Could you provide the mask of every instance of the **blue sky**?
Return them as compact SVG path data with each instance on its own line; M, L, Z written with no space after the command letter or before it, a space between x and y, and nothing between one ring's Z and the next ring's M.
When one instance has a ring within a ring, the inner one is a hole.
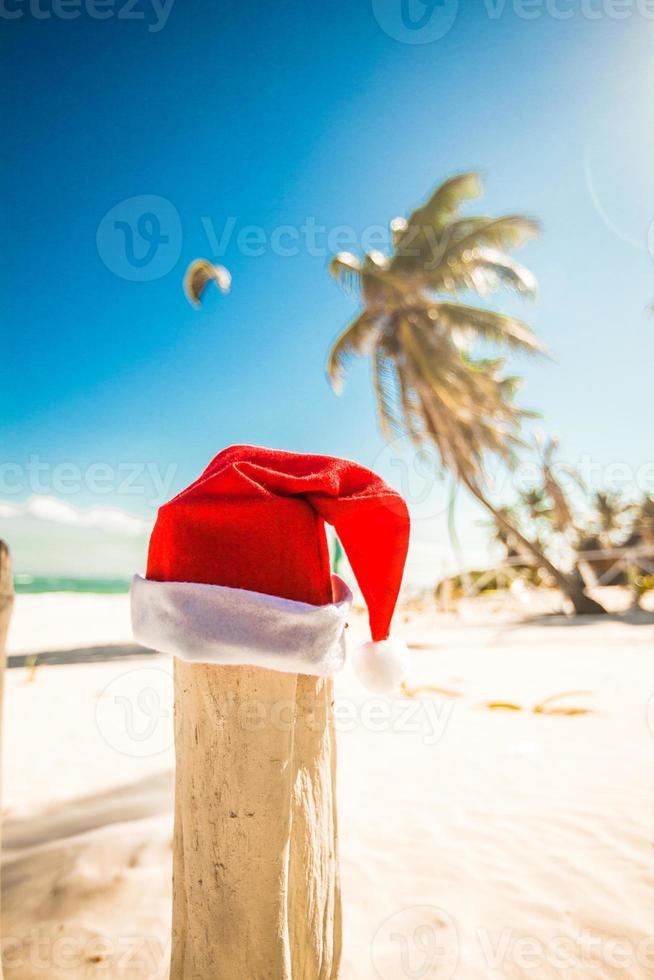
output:
M651 453L650 400L654 321L644 310L654 298L654 264L647 240L654 213L654 21L644 15L648 5L612 0L501 2L413 4L409 12L448 32L424 44L400 21L400 1L252 4L176 0L161 18L148 0L109 2L100 21L90 0L64 8L5 0L2 105L5 139L2 382L0 386L1 453L0 526L22 571L131 571L157 503L189 482L226 443L247 442L356 458L408 490L416 516L414 564L428 574L446 560L445 486L404 486L398 452L388 451L377 432L365 363L352 365L343 397L335 398L324 378L325 350L356 307L326 274L331 245L342 246L345 225L356 238L413 207L439 180L456 171L478 168L484 179L486 212L521 211L540 217L545 233L519 254L537 274L541 291L534 305L501 298L500 307L523 315L538 329L554 359L520 364L526 380L521 400L544 413L542 427L560 434L564 459L600 463L597 482L612 481L605 467L624 463L640 487ZM198 254L225 263L234 277L230 296L212 295L199 313L190 307L180 289L184 268ZM459 533L471 557L484 546L479 511L462 501ZM145 210L157 221L139 236L136 221ZM153 262L140 267L149 239L158 246ZM127 260L128 235L138 263Z

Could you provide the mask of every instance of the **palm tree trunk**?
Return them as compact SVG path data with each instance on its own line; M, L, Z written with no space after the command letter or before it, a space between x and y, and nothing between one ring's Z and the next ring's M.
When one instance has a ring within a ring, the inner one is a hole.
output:
M605 614L607 610L603 606L585 593L583 585L579 580L565 574L548 559L539 546L526 537L497 509L489 502L481 490L473 482L463 479L463 483L479 503L492 515L494 519L502 528L508 532L536 559L536 563L547 572L572 603L576 614L581 615L588 615Z

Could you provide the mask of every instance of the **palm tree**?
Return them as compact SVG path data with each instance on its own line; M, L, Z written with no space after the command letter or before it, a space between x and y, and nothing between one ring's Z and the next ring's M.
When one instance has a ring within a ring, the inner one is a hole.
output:
M620 565L616 566L614 556L603 556L601 552L624 544L627 531L627 522L634 512L635 506L625 501L618 492L609 490L596 490L589 499L591 511L587 524L576 529L576 537L574 544L576 555L576 566L581 574L583 569L595 579L599 578L604 585L623 585L631 578L631 572Z
M478 522L483 526L487 527L490 533L491 543L500 545L503 549L506 559L510 560L516 570L520 571L523 577L534 583L540 582L539 564L535 561L531 550L527 550L507 527L498 523L496 518L492 516L491 520ZM519 524L520 518L518 508L505 505L498 507L498 512L505 518L505 523L513 527ZM545 545L538 534L533 541L544 552Z
M537 525L543 522L550 522L552 514L552 508L549 502L544 488L537 486L521 491L519 495L521 504L526 512L527 516L532 523Z
M474 349L480 341L487 348L537 354L542 348L529 326L514 317L447 298L465 290L485 295L504 285L522 295L533 295L537 286L533 274L505 253L538 233L536 221L518 214L499 217L461 216L462 203L482 193L478 174L464 173L445 181L408 219L396 218L391 224L393 245L390 256L372 251L360 259L350 253L340 253L331 261L330 272L347 288L358 293L364 309L336 340L328 356L328 374L335 391L341 388L346 360L353 355L371 355L379 421L384 436L406 432L416 447L435 446L441 462L493 516L495 522L525 547L572 601L577 613L604 611L573 580L554 565L536 543L526 538L486 496L485 458L493 454L509 467L515 464L516 450L523 445L520 435L521 423L528 414L514 403L520 379L507 373L503 357L475 355Z
M632 508L633 521L629 536L624 543L626 547L640 547L645 546L650 548L654 546L654 498L645 494L642 500ZM629 579L633 592L633 604L635 608L639 607L641 598L644 593L654 588L654 577L651 557L646 555L641 565L629 569Z
M646 495L637 507L634 522L634 531L643 543L649 545L654 545L654 498Z
M575 531L576 523L572 508L565 492L555 473L555 454L558 447L558 440L550 436L541 447L542 463L543 492L550 502L549 519L554 531L559 534L566 534ZM567 472L578 480L578 476L568 468Z
M625 501L618 491L598 491L594 493L592 500L593 516L593 524L603 547L610 548L616 546L625 533L625 522L636 513L636 506L632 503Z

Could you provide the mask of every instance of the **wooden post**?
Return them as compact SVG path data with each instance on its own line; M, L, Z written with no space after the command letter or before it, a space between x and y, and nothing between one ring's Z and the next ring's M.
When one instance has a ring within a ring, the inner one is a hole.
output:
M335 745L332 680L253 668L189 664L175 661L176 786L171 980L336 980L341 949L341 917L335 807Z
M4 542L0 540L0 750L2 745L1 729L2 725L2 708L4 689L4 678L6 659L5 645L14 599L14 592L10 558L8 549ZM0 980L2 976L2 964L0 959Z

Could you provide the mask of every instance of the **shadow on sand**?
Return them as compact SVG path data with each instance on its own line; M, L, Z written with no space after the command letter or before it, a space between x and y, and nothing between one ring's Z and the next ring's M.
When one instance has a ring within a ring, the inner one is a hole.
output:
M33 653L12 655L7 658L7 669L18 668L32 665L35 657L38 664L58 665L130 659L137 659L149 656L159 656L158 652L135 644L111 644L98 646L74 648Z
M569 615L562 613L552 613L529 616L519 620L514 625L515 627L534 626L563 626L567 627L582 626L587 626L612 622L624 625L642 626L647 625L654 625L654 612L637 609L616 613L609 613L597 615Z
M167 770L140 780L87 796L79 797L45 809L32 816L11 818L5 818L3 825L3 848L6 860L10 860L15 852L83 834L111 824L125 823L167 813L172 810L174 794L173 771Z

